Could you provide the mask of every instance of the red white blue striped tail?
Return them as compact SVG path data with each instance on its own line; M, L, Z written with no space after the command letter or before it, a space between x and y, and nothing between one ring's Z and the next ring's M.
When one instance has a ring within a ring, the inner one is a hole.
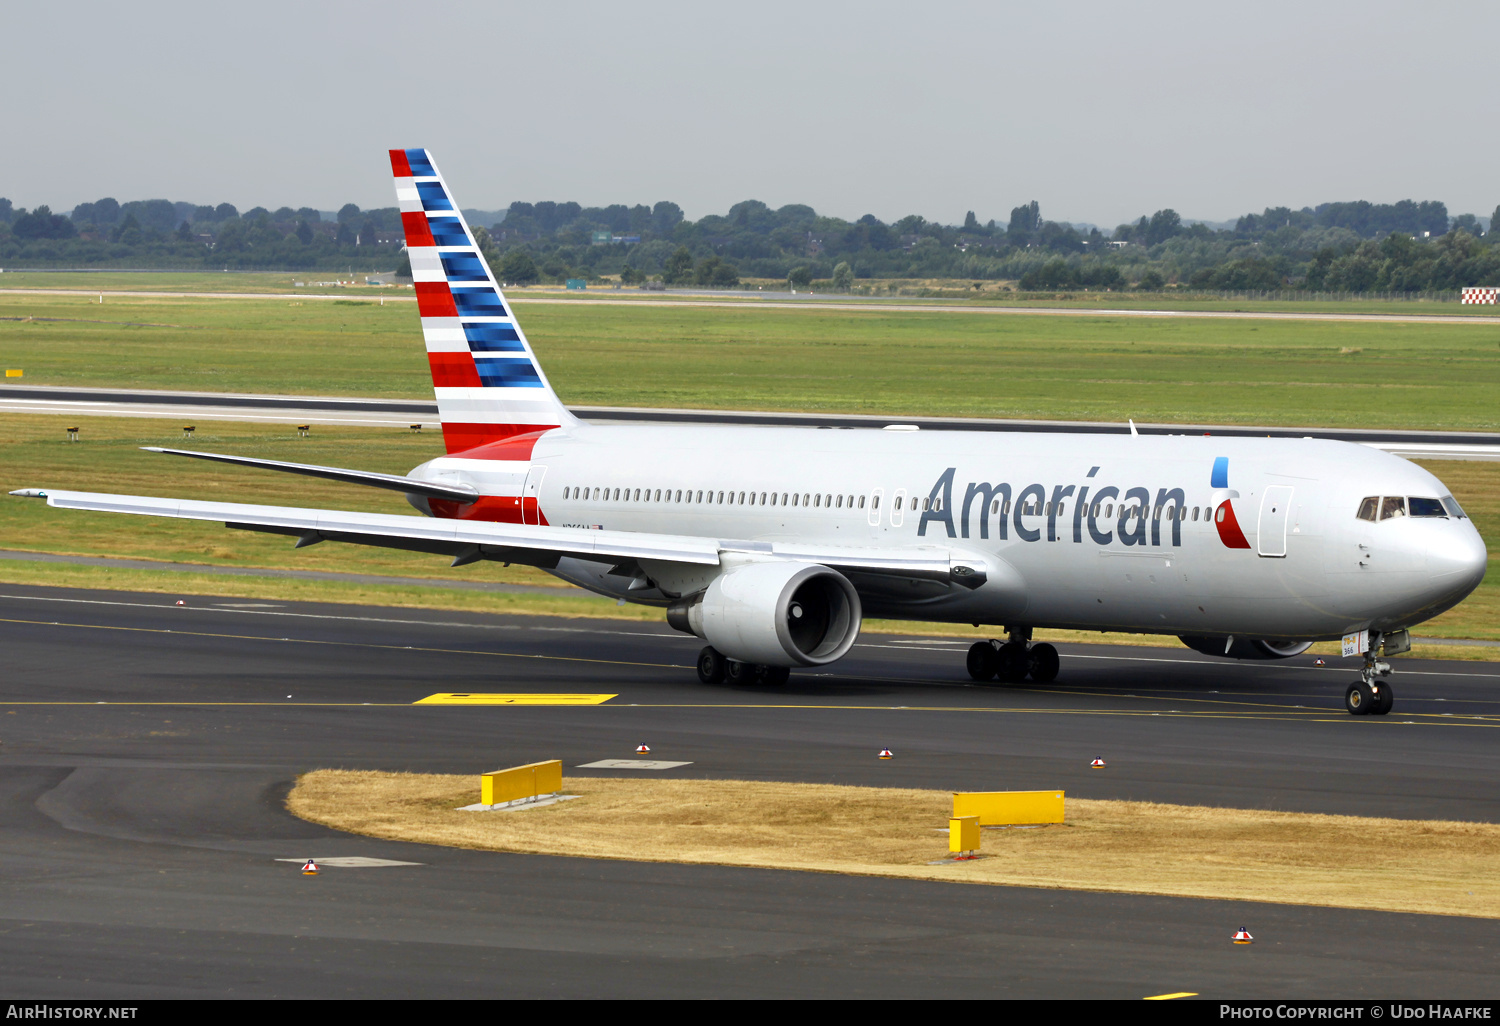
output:
M394 149L389 152L447 452L455 453L521 435L531 434L575 422L551 387L427 149Z

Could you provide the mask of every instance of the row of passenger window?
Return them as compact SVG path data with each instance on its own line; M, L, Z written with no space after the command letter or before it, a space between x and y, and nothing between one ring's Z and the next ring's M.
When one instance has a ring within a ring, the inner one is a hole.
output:
M1467 516L1453 497L1449 495L1439 499L1427 497L1381 496L1364 497L1359 507L1356 518L1371 522L1389 520L1408 516L1422 518L1434 517L1462 519Z
M589 488L568 486L563 489L563 499L579 501L641 502L651 503L782 506L831 509L866 509L867 496L808 493L744 492L730 491L600 487ZM1213 507L1151 506L1120 504L1120 514L1128 519L1152 516L1156 519L1200 520L1210 521ZM913 496L907 498L898 493L891 504L894 510L903 509L939 512L943 507L942 499ZM1052 515L1055 504L1057 517L1065 515L1067 503L1031 502L1022 504L1021 515ZM1089 515L1108 519L1115 515L1115 504L1095 502ZM1009 517L1012 507L1010 500L993 499L990 513ZM881 496L877 494L868 497L870 509L879 509Z
M863 495L758 492L701 490L580 487L563 488L563 498L579 501L645 502L739 505L784 506L834 509L839 508L866 509L867 497ZM893 502L893 508L917 510L919 503L922 511L942 509L942 499L908 498L898 495ZM879 509L881 496L873 495L868 497L870 508Z

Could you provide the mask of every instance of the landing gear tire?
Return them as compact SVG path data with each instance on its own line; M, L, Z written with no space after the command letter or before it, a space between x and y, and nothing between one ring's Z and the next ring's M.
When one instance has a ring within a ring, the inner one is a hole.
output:
M1003 683L1018 683L1024 679L1030 667L1030 661L1025 644L1021 642L1007 642L996 651L997 663L997 679Z
M1028 653L1030 662L1029 673L1034 682L1052 682L1057 678L1060 668L1060 658L1054 646L1046 643L1034 644Z
M1374 701L1368 711L1370 715L1387 715L1393 707L1394 701L1394 692L1389 682L1382 680L1378 682Z
M1374 712L1377 702L1373 689L1363 681L1358 681L1347 688L1345 695L1346 710L1352 715L1366 715Z
M698 655L697 664L697 672L700 682L706 685L713 685L722 683L726 675L726 660L713 646L705 646Z
M968 652L966 663L969 675L976 681L985 682L995 678L999 665L996 642L991 641L980 641L971 646Z
M761 680L764 685L770 687L783 687L788 684L790 675L790 667L766 666L762 668Z
M724 679L731 685L741 686L753 684L758 676L757 671L759 667L755 664L726 660L724 675Z

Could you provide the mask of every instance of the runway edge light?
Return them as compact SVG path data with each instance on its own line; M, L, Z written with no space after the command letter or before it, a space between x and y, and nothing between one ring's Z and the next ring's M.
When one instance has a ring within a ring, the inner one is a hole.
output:
M1241 927L1233 936L1233 943L1247 945L1253 943L1253 938L1245 928Z
M1105 768L1107 763L1101 758L1096 758L1091 761L1090 766L1092 768Z
M313 859L308 859L302 867L301 872L304 875L318 875L320 871L318 867Z
M894 758L890 749L881 749L879 753L878 758L882 760L888 760Z
M635 752L638 755L643 755L650 754L651 750L648 745L642 744L636 747Z

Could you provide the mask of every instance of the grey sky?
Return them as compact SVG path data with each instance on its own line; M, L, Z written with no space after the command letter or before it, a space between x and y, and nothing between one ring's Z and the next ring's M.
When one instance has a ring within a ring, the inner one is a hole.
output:
M694 218L744 199L810 203L825 214L960 221L967 209L1004 220L1012 206L1037 198L1046 217L1111 225L1169 205L1185 216L1221 220L1264 207L1349 199L1444 199L1452 212L1488 214L1500 201L1493 64L1500 5L1491 2L1035 3L620 3L265 2L230 5L142 0L134 4L8 4L2 16L6 143L0 150L0 196L62 209L105 195L275 206L392 205L386 148L419 144L431 148L462 205L485 208L543 199L635 203L674 199Z

